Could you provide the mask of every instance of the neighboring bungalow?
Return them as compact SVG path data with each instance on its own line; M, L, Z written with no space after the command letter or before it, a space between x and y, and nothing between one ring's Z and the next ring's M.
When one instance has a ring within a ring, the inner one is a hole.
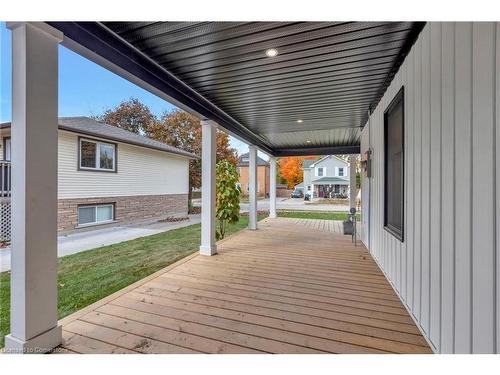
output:
M257 196L269 196L270 188L270 167L269 163L265 160L257 156ZM249 195L249 153L244 153L239 158L238 169L240 177L239 180L239 184L241 189L242 195Z
M329 155L317 160L304 160L303 165L303 175L304 173L303 183L296 186L304 190L304 195L308 194L311 198L347 198L349 195L349 163L346 161L334 155Z
M58 159L58 232L69 232L98 225L153 221L171 216L186 215L188 210L188 183L189 159L198 158L195 155L165 144L110 125L100 123L87 117L59 118ZM8 184L10 177L10 154L15 145L10 139L10 123L0 124L1 162L2 166L1 181L2 191L6 196L10 193Z

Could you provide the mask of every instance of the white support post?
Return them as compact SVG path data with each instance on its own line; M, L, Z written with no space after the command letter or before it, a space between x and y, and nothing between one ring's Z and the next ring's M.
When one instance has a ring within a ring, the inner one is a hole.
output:
M249 219L248 228L252 230L257 230L257 148L251 144L249 147Z
M349 175L350 183L349 188L350 208L356 208L356 159L357 155L353 154L351 154L349 158L349 164L350 168Z
M215 123L209 120L202 120L201 124L202 128L202 175L201 198L202 202L201 221L201 237L200 254L209 256L217 254L217 249L215 241L216 221L216 131L217 131Z
M276 158L271 156L269 160L270 164L270 208L269 217L271 218L275 218L277 217L276 210Z
M11 271L11 333L5 337L5 350L12 353L36 353L47 352L60 344L62 339L61 328L58 324L57 305L57 188L58 120L58 44L62 39L62 34L44 23L15 22L6 24L12 31L12 152L12 240Z

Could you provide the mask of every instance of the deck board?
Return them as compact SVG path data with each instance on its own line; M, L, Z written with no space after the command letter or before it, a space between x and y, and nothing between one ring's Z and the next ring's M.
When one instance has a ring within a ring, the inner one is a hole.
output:
M339 235L340 223L317 220L291 219L265 219L256 231L242 231L218 244L218 255L211 257L194 255L94 305L63 320L64 342L62 347L66 352L85 353L376 353L431 353L430 348L369 253L359 242L355 248L350 237Z

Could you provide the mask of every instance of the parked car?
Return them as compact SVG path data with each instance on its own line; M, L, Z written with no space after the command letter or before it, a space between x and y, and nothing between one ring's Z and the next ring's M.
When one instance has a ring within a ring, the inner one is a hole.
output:
M291 198L302 198L303 196L303 191L300 189L295 189L291 194Z

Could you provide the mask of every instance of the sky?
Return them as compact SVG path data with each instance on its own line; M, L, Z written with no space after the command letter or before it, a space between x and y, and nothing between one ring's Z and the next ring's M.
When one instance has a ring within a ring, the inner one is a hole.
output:
M59 45L59 116L86 116L99 115L109 108L113 108L123 101L132 98L137 98L151 109L154 114L159 115L165 111L171 111L177 107L94 63L64 47ZM5 22L0 22L0 122L11 121L11 74L12 70L11 57L11 32L6 27ZM231 146L237 149L239 154L247 152L249 147L244 143L230 136Z

